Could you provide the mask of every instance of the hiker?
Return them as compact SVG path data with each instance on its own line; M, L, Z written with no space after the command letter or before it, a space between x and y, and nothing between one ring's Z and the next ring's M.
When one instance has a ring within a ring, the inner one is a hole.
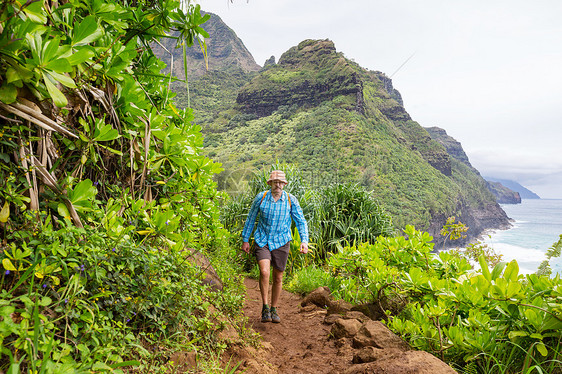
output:
M282 287L282 279L290 249L291 233L291 217L295 222L301 238L300 252L304 254L308 253L308 234L307 223L302 210L297 199L282 189L288 184L283 171L276 170L271 172L270 177L266 184L272 186L270 190L260 192L255 198L249 212L242 234L243 241L242 250L250 254L249 240L253 230L257 215L260 213L259 219L254 236L254 251L260 271L259 285L263 304L261 321L279 323L280 319L277 309ZM273 282L271 300L271 308L268 302L270 271L271 265L273 269Z

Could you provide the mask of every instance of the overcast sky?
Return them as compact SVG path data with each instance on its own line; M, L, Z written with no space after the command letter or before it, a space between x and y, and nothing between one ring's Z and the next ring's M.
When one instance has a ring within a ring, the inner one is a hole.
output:
M278 60L282 53L306 39L331 39L337 50L367 69L381 71L392 78L394 86L402 95L407 112L423 127L440 126L461 143L471 162L483 175L515 180L545 198L562 198L562 50L562 1L558 0L458 0L350 0L346 1L322 0L233 0L199 0L202 9L219 15L244 43L260 66L272 55Z

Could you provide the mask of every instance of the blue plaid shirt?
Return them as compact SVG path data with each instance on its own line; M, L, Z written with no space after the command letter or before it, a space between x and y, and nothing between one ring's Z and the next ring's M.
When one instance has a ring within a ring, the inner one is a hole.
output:
M295 222L301 238L301 242L308 243L309 238L306 219L296 197L290 194L290 204L287 193L284 190L281 197L276 203L270 191L264 196L265 190L256 196L249 212L242 234L243 241L248 242L252 233L258 212L260 216L254 236L255 241L260 247L264 247L266 243L271 251L280 247L291 240L291 217Z

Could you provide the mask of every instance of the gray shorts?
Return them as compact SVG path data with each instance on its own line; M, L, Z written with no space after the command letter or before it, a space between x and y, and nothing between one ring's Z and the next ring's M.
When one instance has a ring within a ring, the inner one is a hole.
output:
M266 259L270 260L272 266L276 269L284 272L290 249L290 242L287 242L286 244L272 251L269 250L268 243L264 247L260 247L254 242L254 253L258 262L261 260Z

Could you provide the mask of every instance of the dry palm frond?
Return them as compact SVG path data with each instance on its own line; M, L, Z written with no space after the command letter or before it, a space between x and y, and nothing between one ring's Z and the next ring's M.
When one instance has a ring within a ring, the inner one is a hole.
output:
M43 114L39 108L34 104L24 99L19 99L26 102L26 104L16 102L9 105L0 102L0 107L6 111L16 115L21 118L29 121L48 131L55 131L77 139L79 137L72 132Z

